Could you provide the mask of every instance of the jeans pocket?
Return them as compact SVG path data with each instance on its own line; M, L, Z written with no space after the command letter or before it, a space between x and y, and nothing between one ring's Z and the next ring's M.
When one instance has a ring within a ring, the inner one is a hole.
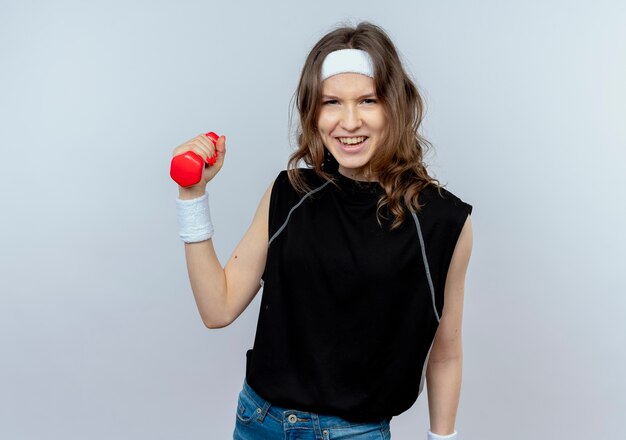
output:
M257 414L260 410L258 404L243 390L239 393L237 408L237 419L241 422L245 424L251 423Z
M390 439L390 433L385 423L376 422L374 423L361 423L349 425L342 427L334 427L322 430L322 435L324 440L348 440L352 439L369 440L386 440Z

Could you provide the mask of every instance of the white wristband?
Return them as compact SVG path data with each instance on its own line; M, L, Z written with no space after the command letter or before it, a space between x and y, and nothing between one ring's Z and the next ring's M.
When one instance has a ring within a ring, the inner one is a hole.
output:
M427 440L456 440L457 438L457 431L455 430L452 434L446 435L441 435L433 433L429 430L428 431L428 435Z
M193 199L186 200L176 199L178 220L180 229L179 237L186 243L191 243L204 241L213 237L214 229L211 220L208 201L208 193L205 193L203 196Z

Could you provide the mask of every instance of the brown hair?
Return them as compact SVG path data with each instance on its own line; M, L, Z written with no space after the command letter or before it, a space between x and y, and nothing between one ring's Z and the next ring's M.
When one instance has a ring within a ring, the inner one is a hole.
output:
M315 44L306 59L295 95L295 102L299 115L299 124L296 134L298 147L288 160L288 176L293 186L299 191L305 192L310 190L299 173L298 164L301 160L325 180L332 180L331 167L338 165L323 144L317 128L317 123L321 105L321 65L327 55L336 50L350 48L365 50L371 56L374 67L374 79L377 96L382 105L388 123L383 137L384 141L377 149L369 163L372 174L376 176L385 193L377 204L377 218L380 225L381 209L386 206L395 218L391 227L395 229L401 225L410 211L420 212L421 206L418 201L419 193L430 184L435 185L440 192L441 185L439 181L429 176L422 157L430 144L418 131L424 115L424 103L414 83L404 70L395 46L382 28L368 22L361 22L356 27L342 26L328 33Z

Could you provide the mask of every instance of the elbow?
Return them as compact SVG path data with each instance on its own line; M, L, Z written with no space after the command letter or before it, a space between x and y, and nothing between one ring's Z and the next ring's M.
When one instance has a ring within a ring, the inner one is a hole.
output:
M454 355L453 354L446 356L434 357L430 357L429 361L429 365L448 365L454 363L458 363L462 364L463 359L461 355Z
M210 329L218 329L226 327L230 325L234 320L226 307L220 310L214 309L208 311L204 311L207 313L201 313L202 320L205 326Z
M229 316L224 317L212 317L211 319L203 318L203 322L206 327L210 329L218 329L226 327L230 325L234 320Z
M439 364L444 363L457 362L461 361L463 356L463 352L462 345L460 339L457 339L447 344L442 342L441 338L437 344L433 348L429 358L429 363Z
M437 351L436 353L432 353L429 359L429 363L436 364L442 364L458 362L462 362L463 354L461 348L456 348L454 349Z
M228 320L223 320L225 321L215 321L211 322L203 321L205 326L210 329L218 329L226 327L232 323Z
M202 317L204 318L202 320L206 328L213 329L218 329L226 327L234 321L228 317L215 317L215 316L210 319Z

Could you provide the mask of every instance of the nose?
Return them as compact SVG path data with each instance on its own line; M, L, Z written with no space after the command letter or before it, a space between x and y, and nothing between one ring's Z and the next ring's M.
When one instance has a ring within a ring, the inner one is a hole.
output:
M358 129L362 123L360 115L358 109L354 106L348 105L343 108L341 119L341 127L347 131L352 131Z

